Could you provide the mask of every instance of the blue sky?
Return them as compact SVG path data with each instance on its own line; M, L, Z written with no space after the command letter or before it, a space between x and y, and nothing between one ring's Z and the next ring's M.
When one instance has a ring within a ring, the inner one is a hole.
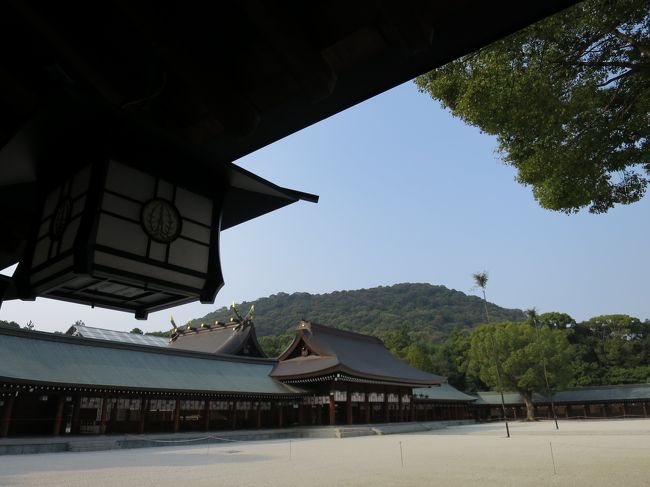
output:
M485 269L489 274L488 299L502 306L567 312L580 321L599 314L622 313L650 319L650 301L646 297L650 263L646 257L649 235L650 200L611 210L607 215L592 215L585 211L571 216L540 209L529 190L514 181L515 171L499 160L494 139L454 118L409 82L236 161L242 166L282 186L321 195L319 204L300 202L222 233L221 259L226 283L213 305L193 304L152 314L147 321L137 321L128 314L40 299L35 302L5 302L0 310L0 320L34 321L38 330L64 330L79 318L89 325L126 330L137 326L146 331L167 329L170 312L179 324L235 301L249 300L279 292L303 291L319 293L407 282L430 282L474 294L471 274Z

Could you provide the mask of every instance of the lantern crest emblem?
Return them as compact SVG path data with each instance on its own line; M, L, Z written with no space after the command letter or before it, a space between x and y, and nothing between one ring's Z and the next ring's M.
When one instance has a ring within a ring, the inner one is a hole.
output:
M70 220L72 204L69 197L64 197L57 206L52 217L50 227L49 233L51 240L56 241L60 239L63 235Z
M140 223L145 233L154 241L165 244L170 243L178 238L182 229L182 220L179 212L175 206L170 202L162 198L154 198L144 204L140 216Z

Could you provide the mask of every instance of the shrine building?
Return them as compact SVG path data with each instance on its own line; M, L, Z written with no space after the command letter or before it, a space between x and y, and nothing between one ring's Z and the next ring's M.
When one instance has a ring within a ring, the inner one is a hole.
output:
M392 355L378 338L363 335L303 321L297 326L295 340L278 359L266 358L256 338L254 325L249 322L177 329L167 345L150 337L77 326L62 334L0 328L0 436L170 432L273 428L283 427L414 421L413 388L439 388L445 379L409 366Z

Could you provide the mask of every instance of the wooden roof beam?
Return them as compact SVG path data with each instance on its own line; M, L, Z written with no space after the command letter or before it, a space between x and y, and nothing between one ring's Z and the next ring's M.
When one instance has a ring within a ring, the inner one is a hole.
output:
M292 31L290 27L274 16L267 7L257 0L246 0L243 4L244 9L259 32L264 39L278 55L282 62L305 91L311 101L316 102L330 96L335 88L337 81L337 76L332 67L318 51L309 45L305 40Z

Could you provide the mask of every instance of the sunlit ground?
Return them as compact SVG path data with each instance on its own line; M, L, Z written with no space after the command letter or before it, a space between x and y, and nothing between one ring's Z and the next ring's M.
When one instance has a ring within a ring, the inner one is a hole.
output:
M435 485L526 486L569 485L602 486L650 486L650 420L614 420L610 421L562 421L558 432L552 422L511 423L512 438L508 439L502 424L488 424L454 427L437 432L338 439L317 439L230 443L226 444L138 449L101 452L5 456L0 457L0 486L175 486L415 486Z

